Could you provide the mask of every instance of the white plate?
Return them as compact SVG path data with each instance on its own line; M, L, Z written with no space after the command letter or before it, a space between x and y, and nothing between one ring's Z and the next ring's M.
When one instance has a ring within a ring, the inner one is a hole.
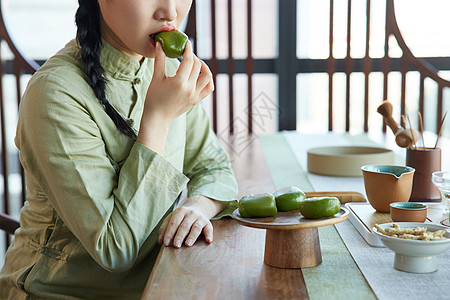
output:
M394 267L399 270L414 273L428 273L436 271L438 269L436 256L450 248L450 232L448 232L446 227L439 225L426 223L396 222L401 228L407 228L426 227L428 231L445 230L444 239L433 241L411 240L392 237L379 233L376 227L372 229L374 233L378 235L384 245L388 248L395 252ZM384 229L390 227L395 223L387 223L378 225Z

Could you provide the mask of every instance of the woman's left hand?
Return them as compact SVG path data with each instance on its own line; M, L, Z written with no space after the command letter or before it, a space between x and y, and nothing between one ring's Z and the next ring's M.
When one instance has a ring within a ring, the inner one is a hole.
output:
M213 226L209 219L218 213L223 207L223 203L218 201L212 200L203 196L196 195L186 200L184 205L179 207L169 214L163 222L159 230L158 243L168 246L172 245L176 248L180 248L183 243L187 246L192 246L201 234L202 232L204 234L206 242L211 243L213 240Z

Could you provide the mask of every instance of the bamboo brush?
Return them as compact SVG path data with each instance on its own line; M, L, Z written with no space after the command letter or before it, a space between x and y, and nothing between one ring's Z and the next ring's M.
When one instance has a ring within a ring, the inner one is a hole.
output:
M403 115L401 116L401 120L400 124L402 128L406 128L406 124L405 115Z
M425 146L424 134L423 121L421 112L419 111L418 113L420 129L421 136L423 145L423 149L427 148Z
M439 130L437 139L435 145L434 149L436 149L438 144L438 142L440 138L442 131L443 126L447 113L448 112L446 112L442 120Z
M413 132L412 125L408 114L407 117L410 128L412 139L413 145L416 150L417 148Z

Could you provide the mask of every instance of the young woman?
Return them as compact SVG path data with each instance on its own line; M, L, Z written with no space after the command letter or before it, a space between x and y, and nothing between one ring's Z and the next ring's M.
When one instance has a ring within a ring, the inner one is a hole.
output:
M4 266L0 274L0 299L83 299L140 298L159 248L158 243L173 247L191 246L203 232L207 242L212 242L213 230L210 220L237 196L237 187L228 158L210 128L208 117L199 102L213 91L212 75L207 66L193 54L190 42L186 47L182 62L166 58L160 46L150 36L156 32L177 29L189 11L192 0L79 0L79 8L76 13L77 37L46 62L30 81L21 103L16 138L27 181L27 200L21 212L21 224L7 253ZM173 210L175 200L187 186L188 198L183 205Z

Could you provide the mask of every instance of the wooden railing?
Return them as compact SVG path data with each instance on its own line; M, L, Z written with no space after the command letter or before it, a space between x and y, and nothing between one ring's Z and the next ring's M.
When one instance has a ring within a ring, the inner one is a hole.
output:
M256 73L274 73L278 75L278 108L284 113L279 119L278 130L297 130L297 90L296 75L302 73L328 73L328 128L331 132L335 129L333 117L334 107L333 91L336 87L333 80L333 75L337 73L345 73L345 130L349 131L351 126L350 109L351 74L357 72L364 72L364 94L361 98L364 103L364 133L369 131L369 75L373 72L383 72L383 99L379 99L380 103L388 97L388 88L401 89L401 108L398 114L405 114L406 103L405 99L406 75L408 71L416 71L420 73L420 88L419 110L424 116L424 81L426 77L438 83L438 97L436 113L437 123L441 122L443 102L443 89L450 86L450 82L440 77L437 69L426 60L432 61L446 70L450 69L450 57L429 58L425 59L415 57L406 44L399 29L396 18L393 0L386 0L386 10L385 53L383 58L372 58L369 54L371 7L372 0L348 0L347 15L347 52L345 58L339 59L335 57L333 52L334 40L334 19L335 11L334 0L330 0L329 23L329 57L325 59L299 59L296 55L296 44L297 28L291 24L297 24L297 0L278 1L278 32L279 56L271 59L253 59L252 54L252 10L254 1L247 0L247 32L249 32L247 43L247 59L234 59L232 54L233 44L232 0L214 0L210 0L211 36L207 37L196 37L196 16L195 11L190 16L187 32L196 41L201 38L212 40L212 57L207 60L216 78L217 74L228 74L229 112L228 123L233 124L235 113L235 100L233 94L233 74L246 74L248 78L248 132L252 133L252 76ZM366 1L366 29L365 54L363 58L352 58L350 54L351 44L352 10L355 1ZM216 24L218 19L216 15L216 5L218 1L227 3L228 55L227 59L218 59L216 48ZM400 58L389 57L389 39L392 35L395 38L403 53ZM392 72L400 71L402 75L401 86L389 86L388 75ZM217 131L217 96L214 92L212 117L215 131ZM231 134L234 127L229 126ZM218 90L222 88L216 84Z
M249 134L254 131L252 106L253 94L253 75L260 73L278 74L278 107L283 113L278 122L278 130L297 130L296 102L297 94L296 76L300 73L319 73L328 74L328 130L333 131L335 127L333 117L334 106L333 91L336 87L332 76L337 73L344 73L346 78L345 89L346 119L345 130L349 131L352 121L350 117L350 96L351 86L350 75L355 72L364 72L364 95L359 95L364 103L364 132L368 131L370 114L369 109L369 75L373 72L383 72L383 97L380 102L387 98L389 89L401 89L401 114L405 114L406 106L406 74L411 71L420 72L419 99L419 110L424 116L425 104L425 93L424 82L427 77L436 82L438 87L436 114L436 121L440 122L443 112L443 103L450 100L444 98L443 88L450 87L450 82L440 77L437 69L425 60L414 56L403 39L396 20L393 0L386 0L386 16L385 53L383 58L373 58L369 56L369 42L371 7L371 0L348 0L347 21L347 53L345 58L335 58L333 51L333 28L335 11L334 0L330 0L329 57L325 59L299 59L296 55L296 29L297 11L297 0L278 0L278 36L279 50L278 57L263 59L253 58L253 17L252 12L257 1L246 0L246 12L247 20L246 29L248 33L247 44L247 57L243 59L233 59L233 6L233 0L209 0L211 23L211 36L197 36L197 8L198 3L194 0L186 31L193 40L195 47L200 39L211 39L211 57L206 60L212 71L215 80L219 74L228 74L229 116L222 116L217 108L217 93L213 93L212 108L212 123L215 130L219 130L217 120L219 115L228 119L230 133L234 133L233 123L236 117L235 107L238 100L233 95L234 87L233 74L246 74L249 79L247 83L247 130ZM20 101L21 91L21 78L23 74L33 74L40 65L22 55L13 42L4 23L2 7L0 2L0 39L5 42L13 54L13 60L6 61L2 58L0 66L0 75L11 74L15 76L17 99L4 99L4 87L0 79L0 99L2 170L3 180L2 211L10 214L11 195L9 178L11 165L19 164L17 157L9 155L5 129L5 104L9 101ZM365 57L356 59L350 56L352 2L366 1L366 26ZM226 17L228 32L228 57L220 60L217 55L217 41L216 30L219 11L215 8L218 1L226 1L227 5ZM388 41L391 36L395 38L403 53L400 58L389 57L389 45ZM401 86L389 86L388 75L393 71L401 72ZM443 65L442 69L450 70L450 58L430 58L438 65ZM25 199L25 181L22 169L20 168L22 204Z
M436 116L436 131L439 129L443 113L443 91L445 87L450 87L450 81L444 79L437 74L439 70L425 60L425 59L416 58L407 45L401 33L395 16L394 1L392 0L387 0L386 21L385 52L384 82L383 93L385 99L387 99L388 86L387 82L387 78L390 68L390 61L386 54L389 53L389 45L388 40L390 35L394 36L402 51L402 55L400 60L401 66L401 114L405 115L406 100L405 102L406 88L406 75L409 70L417 70L420 74L419 97L419 110L423 116L424 114L424 97L425 93L424 88L424 82L426 78L428 78L436 82L438 86Z

